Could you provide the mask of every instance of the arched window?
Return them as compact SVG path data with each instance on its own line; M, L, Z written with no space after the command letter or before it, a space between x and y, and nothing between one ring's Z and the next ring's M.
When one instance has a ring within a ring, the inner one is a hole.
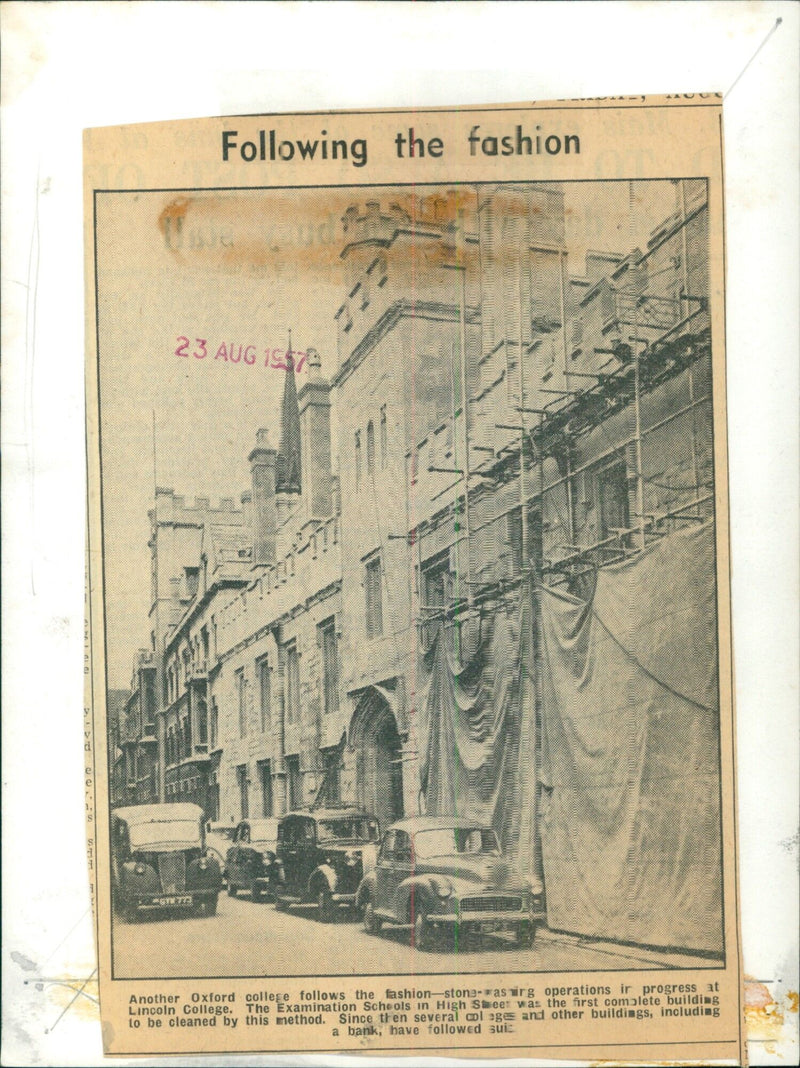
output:
M372 419L367 423L366 436L367 471L370 476L374 476L375 462L375 438L374 425Z

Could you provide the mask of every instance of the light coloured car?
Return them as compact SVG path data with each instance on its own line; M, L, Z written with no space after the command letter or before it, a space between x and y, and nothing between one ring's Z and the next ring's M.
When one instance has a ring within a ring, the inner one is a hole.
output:
M542 883L519 875L501 851L494 830L466 820L448 817L416 817L394 823L384 834L374 870L366 874L358 891L357 904L363 911L365 930L376 935L384 923L410 925L412 943L419 950L433 949L437 935L447 935L456 946L468 936L510 931L517 945L531 946L537 925L545 920Z

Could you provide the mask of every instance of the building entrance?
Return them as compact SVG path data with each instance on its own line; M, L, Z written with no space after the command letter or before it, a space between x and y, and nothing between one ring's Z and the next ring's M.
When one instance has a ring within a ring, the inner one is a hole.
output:
M350 734L350 743L357 751L357 791L359 803L379 820L381 830L404 815L403 786L402 742L393 711L385 697L376 689L371 687L363 694L354 714Z
M382 829L403 816L403 807L402 743L391 711L385 706L387 715L381 720L374 734L374 813L377 817Z

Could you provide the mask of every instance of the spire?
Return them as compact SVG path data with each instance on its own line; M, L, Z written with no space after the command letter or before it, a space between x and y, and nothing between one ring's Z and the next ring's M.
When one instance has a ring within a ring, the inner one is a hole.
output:
M299 411L294 370L294 362L291 345L291 330L286 357L286 374L281 414L281 425L280 442L276 462L276 492L301 492L301 441Z

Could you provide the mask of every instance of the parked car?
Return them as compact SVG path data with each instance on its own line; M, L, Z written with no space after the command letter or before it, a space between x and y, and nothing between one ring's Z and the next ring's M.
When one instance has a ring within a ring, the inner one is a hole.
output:
M327 923L335 919L341 906L354 904L358 888L364 874L374 863L379 833L377 819L365 812L349 808L335 808L291 813L282 818L279 825L274 880L276 908L284 909L293 904L316 903L320 920Z
M240 889L248 890L253 901L262 901L271 891L271 872L275 860L278 823L277 817L242 821L235 827L231 845L226 854L226 867L229 896L235 896Z
M533 941L537 924L545 920L541 882L516 875L508 859L502 855L494 831L466 820L447 817L418 817L399 821L387 829L382 841L374 870L366 874L358 891L357 904L364 912L364 929L376 935L384 922L412 926L412 943L420 950L432 949L436 935L448 933L456 942L471 935L511 930L518 945L529 946Z
M227 880L226 861L227 853L236 830L236 825L209 821L206 825L206 844L208 852L215 857L220 865L222 872L222 883L225 887Z
M122 807L112 811L111 832L112 874L112 896L115 909L128 920L135 920L140 912L162 909L176 909L213 915L216 911L221 882L221 869L215 858L208 853L205 844L205 819L199 806L188 803L166 803Z

